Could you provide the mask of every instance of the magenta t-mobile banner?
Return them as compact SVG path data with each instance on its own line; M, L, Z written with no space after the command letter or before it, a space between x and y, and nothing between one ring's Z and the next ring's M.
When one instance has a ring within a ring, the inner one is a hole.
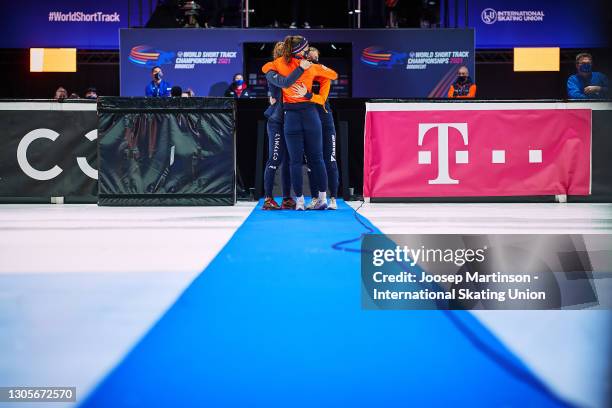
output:
M366 112L364 159L364 196L374 198L561 195L589 195L591 182L591 110L578 108L562 103L450 103L367 103Z

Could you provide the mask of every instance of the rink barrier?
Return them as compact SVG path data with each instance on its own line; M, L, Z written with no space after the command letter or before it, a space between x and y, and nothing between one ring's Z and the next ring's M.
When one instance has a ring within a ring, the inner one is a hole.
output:
M235 177L235 102L228 98L139 98L103 97L98 100L98 152L100 173L98 205L144 206L189 205L233 205L236 200Z
M46 100L0 100L0 123L3 129L3 134L0 144L0 203L48 203L52 202L59 203L97 203L98 181L88 175L82 170L91 167L90 175L97 177L98 162L97 151L97 114L95 101L80 99L61 102ZM340 168L340 192L345 199L361 197L363 184L364 128L365 106L368 98L331 99L338 135L338 164ZM249 190L254 191L254 198L261 196L263 179L257 172L261 168L262 175L267 152L264 148L265 126L258 128L258 121L263 121L262 113L268 103L266 99L242 99L236 101L236 170L238 191L242 193L241 198L248 199ZM547 100L541 101L460 101L452 103L543 103L562 102L571 107L594 106L592 113L592 187L590 196L567 196L567 202L612 202L612 166L608 165L612 153L612 110L609 102L574 102ZM426 197L390 199L381 199L390 202L402 201L419 202L555 202L554 195L540 196L488 197ZM54 174L47 173L57 165L62 171L54 177L43 180L32 179L21 167L17 156L19 144L28 133L38 129L48 129L41 138L34 139L27 148L27 158L31 166L48 177ZM435 100L412 100L400 102L420 102L437 103ZM59 134L54 141L43 136ZM351 188L355 191L352 197L347 193ZM447 99L438 102L448 103ZM382 200L375 198L371 202Z

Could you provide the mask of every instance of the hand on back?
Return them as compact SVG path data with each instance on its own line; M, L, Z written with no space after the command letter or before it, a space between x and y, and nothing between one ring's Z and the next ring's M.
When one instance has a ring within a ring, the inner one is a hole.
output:
M291 88L292 91L294 92L295 96L302 97L304 97L308 91L306 87L306 86L301 83L295 83Z
M300 67L305 70L309 69L312 65L313 64L309 61L305 59L301 59L299 65Z

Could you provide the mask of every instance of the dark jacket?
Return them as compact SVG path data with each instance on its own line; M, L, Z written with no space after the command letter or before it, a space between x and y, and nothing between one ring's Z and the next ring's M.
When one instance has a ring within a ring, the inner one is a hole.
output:
M278 123L283 123L283 117L282 88L287 88L293 85L297 79L301 76L304 71L301 67L297 67L286 77L283 76L275 71L268 71L266 74L266 78L268 82L268 95L276 100L275 104L270 105L264 113L264 116L270 121Z
M248 98L250 97L248 87L247 89L246 83L243 83L242 87L242 91L239 96L239 94L237 91L237 87L233 84L230 85L226 91L224 95L225 97L244 98Z

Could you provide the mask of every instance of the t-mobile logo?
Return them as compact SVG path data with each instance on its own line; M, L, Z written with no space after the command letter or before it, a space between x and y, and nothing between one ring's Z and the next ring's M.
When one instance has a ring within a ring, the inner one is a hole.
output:
M459 184L459 180L453 179L449 172L449 163L450 159L449 146L449 128L455 129L460 133L464 146L468 145L468 123L423 123L419 124L418 135L418 145L423 147L423 142L426 135L431 129L436 128L438 132L438 174L436 178L427 182L430 184ZM490 162L493 164L506 164L506 150L491 150L491 157ZM528 149L528 162L532 164L542 163L542 149ZM455 150L455 164L469 164L469 158L468 150ZM431 151L427 150L420 150L418 153L418 164L431 164Z
M468 146L468 128L467 123L421 123L418 129L418 145L422 147L425 136L430 129L434 128L438 128L438 174L436 178L427 182L430 184L459 184L458 180L451 178L449 171L449 128L453 128L459 131L462 137L464 145ZM418 160L419 164L431 164L431 151L424 150L418 153ZM457 150L455 155L457 163L467 163L468 159L468 150Z

